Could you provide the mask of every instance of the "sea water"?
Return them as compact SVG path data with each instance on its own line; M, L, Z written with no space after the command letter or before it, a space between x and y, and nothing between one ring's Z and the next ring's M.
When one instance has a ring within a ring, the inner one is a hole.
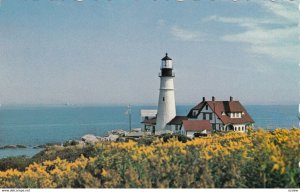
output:
M2 106L0 109L0 146L13 145L20 144L28 147L24 149L5 149L0 150L0 158L11 156L23 155L32 156L42 149L35 149L34 146L50 143L61 143L68 140L77 139L86 134L104 135L110 130L118 129L129 130L129 118L126 114L127 106ZM268 129L273 129L278 127L287 128L298 127L298 121L297 117L298 109L298 105L286 105L268 106L250 105L245 107L255 122L255 127L262 127ZM131 110L132 118L132 128L141 127L140 109L156 109L156 106L132 106ZM177 115L187 115L192 106L177 106Z

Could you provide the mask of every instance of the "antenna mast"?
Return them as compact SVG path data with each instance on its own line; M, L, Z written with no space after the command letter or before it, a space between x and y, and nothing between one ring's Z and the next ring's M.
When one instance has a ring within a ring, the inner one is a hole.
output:
M129 125L129 131L131 132L132 125L130 124L132 124L131 121L131 106L129 103L128 107L128 111Z

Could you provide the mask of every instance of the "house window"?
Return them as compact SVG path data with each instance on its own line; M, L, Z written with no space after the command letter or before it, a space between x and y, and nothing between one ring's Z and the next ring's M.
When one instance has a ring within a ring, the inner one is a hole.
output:
M193 110L193 116L197 116L198 112L197 110Z
M165 101L165 97L163 97L163 101Z
M238 127L239 132L240 131L240 127Z
M208 105L206 105L206 110L208 110Z
M206 113L203 113L203 120L206 120Z
M209 113L209 120L212 120L212 113Z

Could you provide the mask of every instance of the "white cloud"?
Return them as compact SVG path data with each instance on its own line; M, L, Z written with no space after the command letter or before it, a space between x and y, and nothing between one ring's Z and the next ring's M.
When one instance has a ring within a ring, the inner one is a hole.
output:
M285 3L258 1L256 3L264 9L268 13L268 17L260 18L246 17L242 18L224 17L212 16L204 19L203 21L212 21L236 25L244 29L244 32L232 34L228 34L221 37L222 41L248 43L250 46L249 51L256 54L263 54L278 59L282 59L290 61L299 61L300 44L299 37L300 33L299 28L300 15L298 11L298 6L295 2Z
M270 24L284 24L284 22L276 21L269 19L256 19L245 17L221 17L214 15L203 19L202 21L204 22L208 22L212 21L225 23L232 24L236 24L242 27L249 28L253 28L259 26L257 25Z
M281 2L276 2L272 3L264 1L256 1L256 3L263 7L269 12L283 19L287 19L286 20L298 22L299 14L297 10L297 4L295 1Z
M206 39L206 35L204 33L193 31L188 30L181 28L177 26L173 26L171 29L170 33L177 39L183 41L204 41Z

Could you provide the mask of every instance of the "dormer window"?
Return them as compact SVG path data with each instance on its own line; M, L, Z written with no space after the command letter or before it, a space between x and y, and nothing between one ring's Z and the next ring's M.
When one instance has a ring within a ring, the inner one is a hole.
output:
M241 114L243 113L239 112L235 112L233 113L229 113L230 118L241 118Z
M197 116L198 112L198 110L193 110L193 116Z

